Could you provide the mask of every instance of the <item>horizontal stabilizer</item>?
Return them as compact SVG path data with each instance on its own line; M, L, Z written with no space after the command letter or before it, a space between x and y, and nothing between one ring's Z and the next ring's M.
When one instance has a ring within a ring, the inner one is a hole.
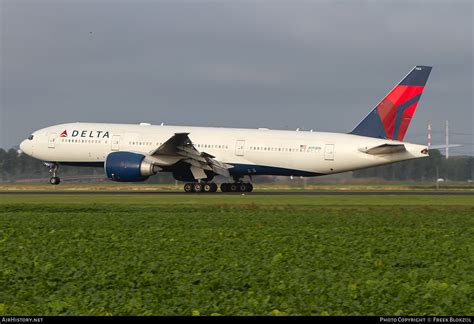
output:
M432 145L428 148L431 149L442 149L449 148L460 147L463 145L459 144L451 144L445 145L447 144L443 144L439 145Z
M369 148L367 147L359 149L359 151L360 151L367 154L377 155L382 154L391 154L401 152L406 150L405 145L403 144L391 144L388 143L384 144Z

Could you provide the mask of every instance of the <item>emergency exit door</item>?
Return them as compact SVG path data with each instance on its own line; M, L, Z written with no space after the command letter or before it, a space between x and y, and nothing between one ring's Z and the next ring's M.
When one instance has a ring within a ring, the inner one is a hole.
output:
M235 151L235 155L240 156L244 156L244 150L245 140L237 140L236 143Z
M49 133L48 136L48 148L55 148L55 144L57 139L57 133Z
M325 150L324 154L325 160L330 160L330 161L334 160L334 144L326 144L325 146Z
M120 147L120 135L114 135L112 138L111 146L111 150L114 151L119 151Z

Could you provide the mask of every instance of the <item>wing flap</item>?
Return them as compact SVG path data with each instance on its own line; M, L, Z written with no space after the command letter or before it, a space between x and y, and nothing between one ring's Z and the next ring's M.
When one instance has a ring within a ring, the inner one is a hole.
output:
M192 167L190 169L192 173L194 178L197 179L202 179L207 178L207 176L202 168L194 166L190 166Z
M176 155L178 151L178 146L183 146L192 145L190 140L188 136L189 133L175 133L174 136L173 136L155 150L155 151L151 152L151 155Z
M190 165L190 169L195 179L208 178L204 171L211 171L219 175L222 175L226 177L230 176L228 169L232 167L232 166L216 160L214 156L205 152L201 152L196 149L188 137L189 133L177 133L150 154L155 157L164 156L177 156L178 160L182 160L186 163Z
M177 154L181 156L187 157L200 162L206 163L208 161L200 155L198 154L193 153L195 152L190 152L186 151L182 150L184 151L178 151Z
M212 171L212 168L208 165L192 159L185 159L183 161L195 167L203 169L203 170Z

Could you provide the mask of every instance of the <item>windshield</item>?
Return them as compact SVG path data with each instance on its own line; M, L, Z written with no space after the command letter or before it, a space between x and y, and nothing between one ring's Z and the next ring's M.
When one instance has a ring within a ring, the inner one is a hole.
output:
M30 135L28 138L28 140L32 140L34 136L35 135Z

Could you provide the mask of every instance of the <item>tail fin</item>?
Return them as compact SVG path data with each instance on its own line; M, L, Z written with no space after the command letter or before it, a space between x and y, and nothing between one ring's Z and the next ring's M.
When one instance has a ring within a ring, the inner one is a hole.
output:
M385 96L381 102L358 124L350 134L371 137L397 140L402 141L414 114L419 100L432 68L428 66L415 66L407 76Z

